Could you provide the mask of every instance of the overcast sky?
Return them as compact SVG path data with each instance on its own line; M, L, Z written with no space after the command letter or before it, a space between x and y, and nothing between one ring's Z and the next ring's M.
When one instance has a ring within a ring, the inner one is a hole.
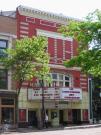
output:
M77 18L82 19L87 16L87 15L89 12L93 12L96 9L100 9L101 11L101 0L0 0L1 1L0 4L0 10L4 11L7 10L15 10L17 6L22 5L30 7L37 9L51 12L60 14L60 13L67 16Z

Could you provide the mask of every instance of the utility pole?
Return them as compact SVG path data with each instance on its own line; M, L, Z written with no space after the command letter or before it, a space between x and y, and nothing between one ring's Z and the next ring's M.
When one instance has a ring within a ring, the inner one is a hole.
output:
M44 129L45 119L45 113L44 100L44 83L43 78L41 83L42 91L42 107L41 118L42 126Z

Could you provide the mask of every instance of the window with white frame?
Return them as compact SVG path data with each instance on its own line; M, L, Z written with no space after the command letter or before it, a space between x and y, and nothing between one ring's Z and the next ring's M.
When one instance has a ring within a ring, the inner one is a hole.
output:
M57 73L50 73L49 76L51 79L50 78L51 82L45 81L43 82L44 84L43 83L44 86L43 87L71 87L71 83L72 85L71 81L72 79L70 75L68 75ZM42 80L37 80L37 87L42 87L42 85L40 84L42 84Z
M72 76L63 74L57 73L50 73L50 75L52 79L52 81L50 85L52 87L59 87L57 86L62 87L70 87L71 85L71 77Z

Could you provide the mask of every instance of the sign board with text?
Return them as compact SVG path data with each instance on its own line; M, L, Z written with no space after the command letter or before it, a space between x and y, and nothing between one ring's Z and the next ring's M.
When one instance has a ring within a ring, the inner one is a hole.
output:
M61 88L57 89L53 88L46 88L48 89L44 89L44 99L47 100L57 100L68 101L72 101L70 100L75 101L83 100L82 99L82 90L79 88L72 88L74 89L66 88ZM38 89L34 89L30 88L29 90L28 88L28 100L42 100L42 88Z

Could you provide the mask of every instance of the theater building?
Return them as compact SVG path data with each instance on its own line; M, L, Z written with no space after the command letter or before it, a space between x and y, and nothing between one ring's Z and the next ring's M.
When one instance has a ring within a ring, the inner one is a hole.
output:
M77 55L77 50L78 46L77 42L73 39L69 37L65 37L60 33L58 31L59 26L66 25L71 18L70 18L52 13L38 10L22 6L19 6L15 12L6 12L0 15L0 57L4 56L3 55L2 50L7 48L11 48L16 38L20 39L23 38L41 35L47 37L48 41L47 50L50 56L50 64L49 62L50 70L50 75L53 81L48 85L45 81L43 89L40 85L40 80L34 78L30 83L30 88L27 82L23 83L23 84L19 98L19 111L18 109L19 114L18 118L20 127L36 126L34 120L36 116L38 121L40 123L41 119L42 101L42 88L44 91L44 100L45 112L48 114L50 126L55 126L73 124L77 124L84 123L89 121L89 110L88 83L88 79L85 74L81 73L80 69L76 67L68 68L64 67L63 62L64 60L68 60ZM10 121L14 124L16 124L17 117L16 112L16 95L15 84L12 78L12 71L7 71L3 69L2 65L0 65L0 125L6 120Z
M77 42L73 39L69 37L65 37L60 33L58 31L58 27L61 25L66 25L71 18L66 17L64 16L51 13L38 10L35 9L22 6L18 6L16 13L17 19L17 37L18 39L35 36L41 35L47 37L48 41L47 50L50 56L50 61L49 65L51 69L50 71L50 75L52 79L52 81L50 85L44 84L44 100L45 110L47 113L49 117L49 121L52 126L57 126L66 124L71 123L76 123L76 124L88 122L88 110L89 106L88 91L88 80L87 76L81 73L80 69L75 67L73 68L65 68L62 62L64 60L72 59L71 58L77 55L77 50L78 46ZM27 82L24 83L19 97L19 125L23 127L28 126L33 126L36 124L32 122L36 116L39 122L41 118L42 102L42 89L40 86L40 80L36 79L32 79L34 80L31 83L31 87L27 89Z

